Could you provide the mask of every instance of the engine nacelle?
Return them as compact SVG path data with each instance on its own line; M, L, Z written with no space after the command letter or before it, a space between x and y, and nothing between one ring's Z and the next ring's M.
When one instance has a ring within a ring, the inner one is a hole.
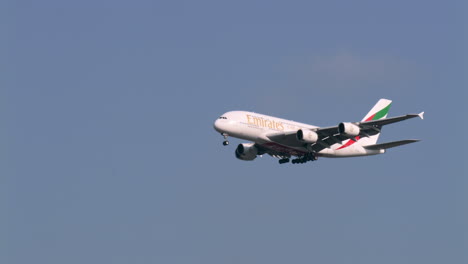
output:
M246 161L250 161L254 160L257 156L258 152L258 150L254 145L254 143L246 143L242 144L239 144L237 148L236 149L235 154L238 159Z
M343 122L338 125L338 130L340 134L344 134L348 136L358 136L360 132L360 127L351 123L350 123Z
M312 144L313 143L317 142L318 138L318 134L312 131L304 130L301 129L297 131L296 136L297 140L303 142Z

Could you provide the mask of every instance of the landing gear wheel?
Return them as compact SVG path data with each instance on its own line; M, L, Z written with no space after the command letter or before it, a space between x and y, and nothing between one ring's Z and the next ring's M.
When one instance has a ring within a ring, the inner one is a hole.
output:
M227 140L228 138L228 134L226 133L222 133L220 134L224 137L223 146L225 146L229 145L229 141Z

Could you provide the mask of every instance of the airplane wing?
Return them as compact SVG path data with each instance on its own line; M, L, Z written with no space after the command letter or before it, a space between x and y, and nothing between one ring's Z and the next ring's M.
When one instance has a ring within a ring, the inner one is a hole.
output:
M418 114L409 114L402 116L395 117L377 120L363 122L359 122L358 125L361 126L381 126L393 123L402 121L408 119L416 117L421 117L419 118L424 119L424 112L422 112Z
M390 124L412 118L417 117L424 119L424 112L417 114L409 114L401 116L370 121L352 123L360 127L360 132L358 136L354 137L350 137L346 135L339 133L338 126L329 127L323 128L319 128L315 131L319 136L319 140L315 143L311 145L311 149L316 152L318 152L333 145L337 143L341 144L344 141L350 139L354 141L358 140L363 137L368 137L380 133L382 126Z
M351 123L360 127L359 135L355 137L351 137L347 135L340 133L337 126L312 129L310 130L318 134L318 141L308 146L308 144L297 140L297 131L271 133L264 136L270 140L283 146L294 147L307 147L310 151L317 152L330 147L335 144L344 144L341 142L348 140L356 141L363 137L367 137L375 135L381 132L382 126L416 117L423 119L424 111L419 114L411 114L389 118L370 121L359 122ZM383 148L383 149L405 144L411 143L416 141L400 141L398 142L391 142L391 145L380 144L371 146L368 148Z

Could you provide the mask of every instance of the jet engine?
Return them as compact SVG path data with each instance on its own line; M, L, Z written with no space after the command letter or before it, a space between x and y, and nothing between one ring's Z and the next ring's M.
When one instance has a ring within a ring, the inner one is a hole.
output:
M346 134L344 135L355 137L353 136L358 136L360 132L360 127L351 123L350 123L343 122L338 125L338 130L340 134Z
M235 154L238 159L246 161L251 161L255 159L257 157L258 151L257 147L254 146L254 143L242 143L244 144L239 144L237 148L236 149Z
M317 142L318 138L318 134L312 131L305 131L301 129L297 131L296 136L297 140L303 142L311 144Z

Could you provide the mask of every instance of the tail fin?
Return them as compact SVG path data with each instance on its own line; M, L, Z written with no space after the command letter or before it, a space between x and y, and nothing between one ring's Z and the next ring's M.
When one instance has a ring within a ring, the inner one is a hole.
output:
M361 121L363 122L382 119L387 117L387 115L392 103L392 101L387 99L380 99ZM381 134L379 133L368 137L364 137L359 140L359 141L362 146L372 145L377 143L378 138Z

